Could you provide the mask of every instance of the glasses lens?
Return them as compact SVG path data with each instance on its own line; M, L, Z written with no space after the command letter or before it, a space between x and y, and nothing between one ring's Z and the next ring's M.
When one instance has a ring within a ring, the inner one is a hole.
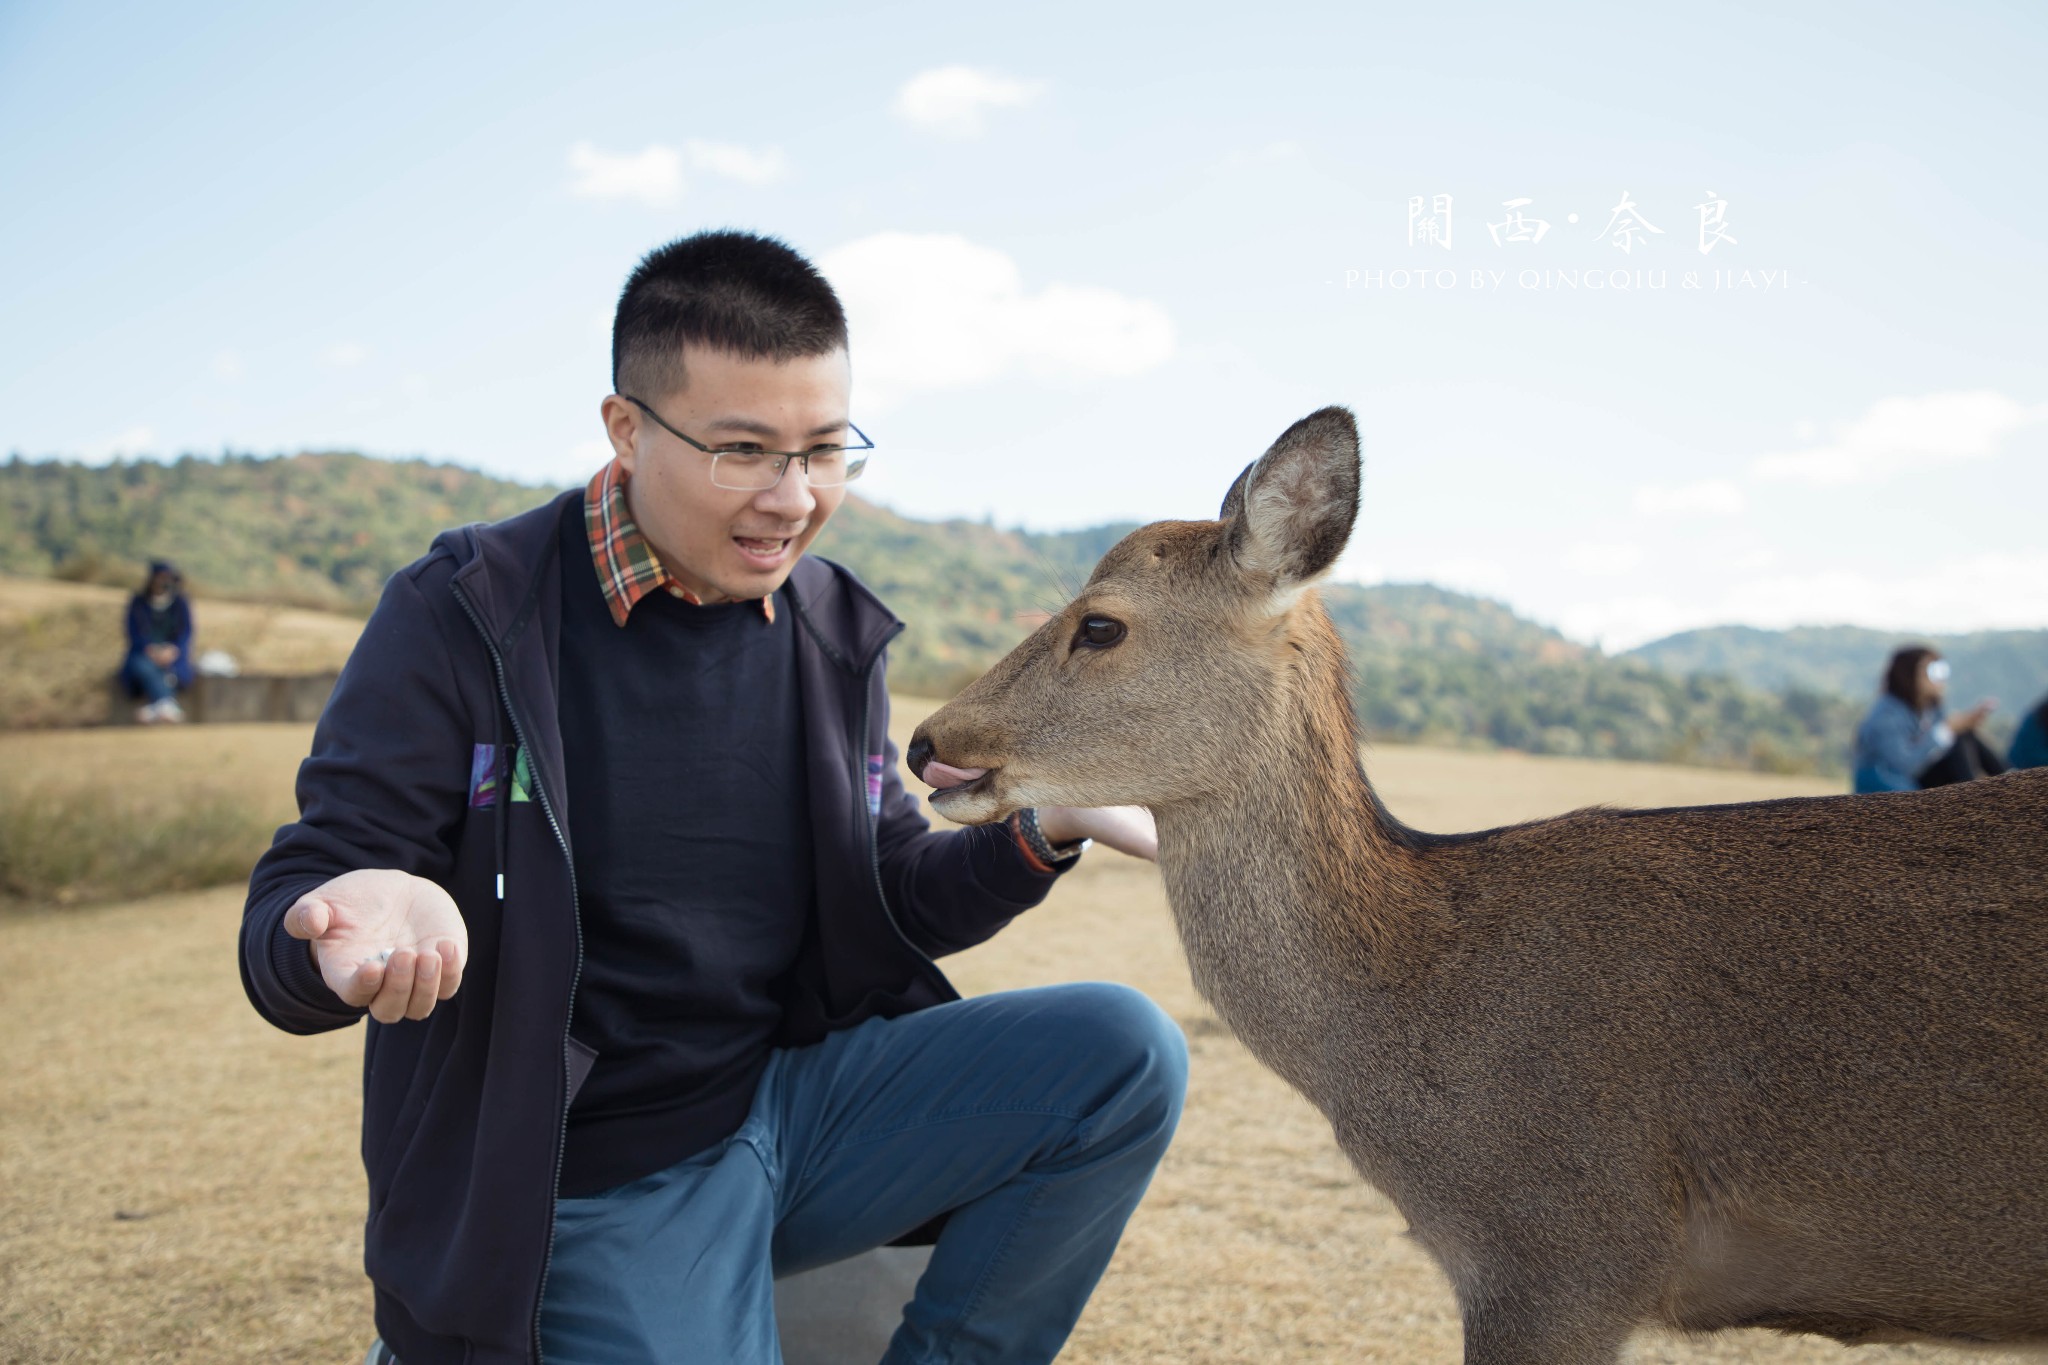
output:
M783 457L765 452L734 452L715 455L712 462L712 480L715 486L741 490L761 490L775 485L782 471Z
M783 472L784 456L762 452L725 452L714 456L711 473L713 485L729 489L757 491L774 486ZM866 451L822 450L808 456L808 482L814 487L830 487L842 485L860 476L867 462Z
M810 455L807 462L809 482L816 487L842 486L853 474L851 461L853 457L843 450L818 451Z

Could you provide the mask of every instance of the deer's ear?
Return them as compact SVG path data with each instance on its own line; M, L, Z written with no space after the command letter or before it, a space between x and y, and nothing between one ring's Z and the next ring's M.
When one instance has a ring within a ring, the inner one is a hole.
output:
M1256 464L1254 462L1247 465L1232 484L1226 495L1218 515L1219 520L1230 521L1242 511L1244 490Z
M1246 572L1270 576L1278 588L1302 583L1329 569L1349 539L1357 512L1360 484L1359 442L1355 420L1347 408L1326 407L1295 423L1239 478L1224 502L1223 519L1229 521L1228 541L1234 561Z

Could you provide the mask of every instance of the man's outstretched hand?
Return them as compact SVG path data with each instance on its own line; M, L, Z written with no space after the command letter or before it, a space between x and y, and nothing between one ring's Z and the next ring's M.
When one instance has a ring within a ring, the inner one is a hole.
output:
M285 914L284 925L290 936L308 941L313 958L329 988L351 1006L367 1006L372 1017L383 1023L426 1018L438 1000L450 999L459 987L468 952L467 928L452 898L436 883L397 870L365 869L338 876L300 898Z
M1157 862L1158 840L1156 825L1149 811L1142 806L1092 808L1076 807L1040 807L1037 812L1040 829L1050 843L1062 845L1086 837L1131 856Z

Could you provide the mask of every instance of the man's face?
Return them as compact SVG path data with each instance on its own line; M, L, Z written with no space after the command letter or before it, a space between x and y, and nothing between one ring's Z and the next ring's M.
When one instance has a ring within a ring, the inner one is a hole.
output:
M629 477L627 496L633 518L671 573L706 602L757 598L774 592L844 498L845 486L811 488L798 461L791 461L774 488L750 491L717 487L711 479L712 456L687 445L616 394L602 405L608 436ZM848 441L850 369L846 351L786 361L740 358L726 352L691 348L685 351L683 388L664 394L636 393L671 426L709 447L749 446L772 451L802 451Z

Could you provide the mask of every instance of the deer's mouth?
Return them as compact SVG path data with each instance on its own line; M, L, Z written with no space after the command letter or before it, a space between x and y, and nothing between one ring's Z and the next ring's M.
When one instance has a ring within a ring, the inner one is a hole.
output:
M905 755L905 762L910 771L933 789L930 802L933 809L952 822L971 825L989 822L1008 812L1003 810L1004 798L998 794L997 785L1005 780L1002 767L967 767L948 764L938 760L924 728L920 727Z
M931 798L934 805L943 809L943 803L985 793L993 786L999 769L969 768L958 768L933 760L927 763L921 776L923 780L935 789Z

